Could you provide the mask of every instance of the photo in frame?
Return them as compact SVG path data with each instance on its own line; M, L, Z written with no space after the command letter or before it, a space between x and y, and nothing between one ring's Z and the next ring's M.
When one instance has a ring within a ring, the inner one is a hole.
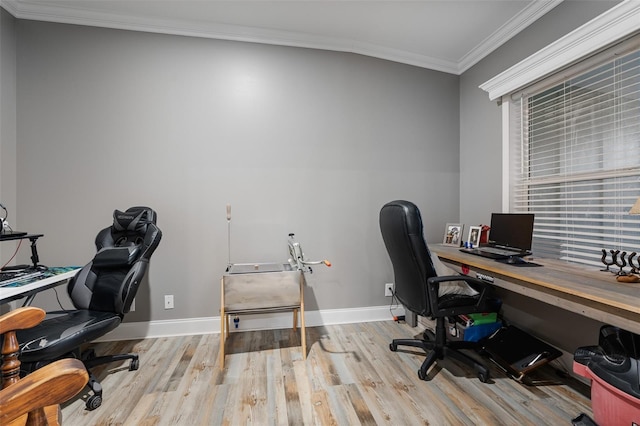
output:
M446 245L459 247L461 245L463 236L464 224L456 223L447 223L446 226L443 239L443 244Z
M480 226L470 226L469 228L468 237L466 241L468 243L473 247L478 247L480 242L480 239L482 231L482 227Z

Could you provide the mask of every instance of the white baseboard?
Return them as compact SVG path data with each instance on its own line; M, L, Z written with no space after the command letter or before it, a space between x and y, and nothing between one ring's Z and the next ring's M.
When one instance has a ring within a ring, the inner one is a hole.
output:
M115 341L189 335L220 333L221 326L219 317L212 317L154 321L146 322L123 323L117 328L96 341ZM305 323L306 327L351 323L391 320L392 316L388 306L310 311L305 311ZM240 316L238 331L292 328L292 313L271 313L269 314L247 315ZM402 307L394 308L394 315L405 315Z

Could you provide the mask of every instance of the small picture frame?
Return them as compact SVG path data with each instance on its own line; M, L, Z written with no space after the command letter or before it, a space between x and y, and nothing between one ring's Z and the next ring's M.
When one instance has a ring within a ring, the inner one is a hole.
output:
M458 247L461 245L463 236L464 224L456 223L447 223L446 226L443 239L443 245L454 246Z
M470 245L472 247L477 247L479 246L482 229L482 227L480 226L470 226L469 229L467 241Z

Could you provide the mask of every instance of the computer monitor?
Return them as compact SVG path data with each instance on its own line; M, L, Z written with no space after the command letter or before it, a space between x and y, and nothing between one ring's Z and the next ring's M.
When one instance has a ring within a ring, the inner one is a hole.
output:
M534 214L526 213L492 213L490 226L489 243L494 246L500 246L527 250L531 250L534 220Z

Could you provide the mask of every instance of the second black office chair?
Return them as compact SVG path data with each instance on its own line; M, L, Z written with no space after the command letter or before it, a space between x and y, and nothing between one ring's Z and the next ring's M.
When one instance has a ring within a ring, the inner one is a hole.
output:
M159 244L162 234L155 224L157 214L149 207L132 207L123 212L115 210L113 225L99 232L95 240L97 252L92 261L81 269L69 282L67 289L75 310L48 312L44 321L37 326L17 333L20 348L23 373L27 373L61 358L74 357L82 360L87 370L97 365L130 359L129 370L137 370L139 363L137 354L121 354L96 357L93 350L83 352L80 346L104 335L118 326L129 309L147 269L150 258ZM89 370L89 386L93 393L86 401L87 408L91 411L102 404L102 387Z
M472 367L481 381L485 382L489 380L489 371L484 364L459 349L477 348L477 343L464 341L447 341L446 318L462 314L489 312L495 312L499 307L499 302L490 297L490 288L486 283L471 277L458 275L450 276L437 276L431 256L423 235L423 225L420 212L416 205L407 201L399 200L388 203L381 208L379 219L382 236L393 267L395 283L395 295L405 308L419 315L436 319L435 335L426 330L423 339L394 339L390 345L390 349L395 352L400 345L422 348L428 355L418 371L419 378L425 381L429 369L436 360L449 356ZM473 295L456 290L445 294L441 289L453 282L463 281L478 293Z

